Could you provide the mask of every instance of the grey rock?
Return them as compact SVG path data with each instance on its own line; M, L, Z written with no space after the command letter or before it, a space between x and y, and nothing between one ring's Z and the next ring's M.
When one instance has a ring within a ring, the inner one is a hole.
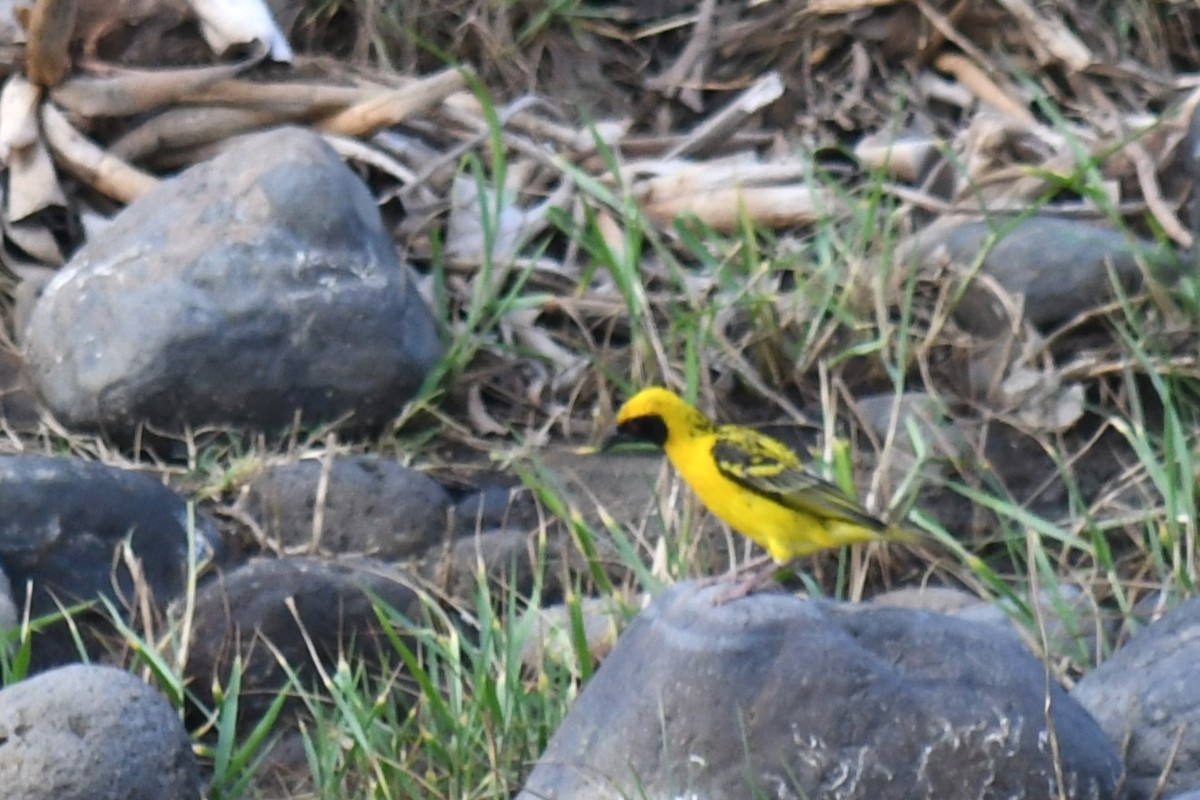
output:
M1118 619L1101 611L1091 594L1074 585L1060 584L1053 591L1049 589L1038 592L1030 604L1037 614L1032 621L1027 621L1018 614L1012 603L984 601L964 590L929 586L897 589L872 598L872 604L935 611L974 623L990 625L1013 635L1031 647L1035 653L1046 652L1057 657L1068 657L1084 663L1093 663L1099 658L1103 644L1115 635Z
M306 732L292 730L265 744L261 759L254 772L254 778L249 797L258 798L283 798L319 797L320 793L306 751Z
M977 596L961 589L926 585L915 587L904 587L882 593L873 597L870 602L875 605L896 608L904 608L934 612L939 614L954 615L961 611L968 611L986 603Z
M0 787L6 800L148 800L200 798L199 770L187 734L173 708L160 693L126 672L103 666L71 665L44 673L0 690Z
M1073 585L1059 584L1054 591L1047 589L1030 598L1030 606L1037 616L1027 622L1018 620L1012 604L1006 601L999 603L982 603L956 612L954 616L969 622L987 624L1010 629L1037 652L1043 648L1052 657L1068 658L1080 663L1093 663L1102 656L1104 645L1116 631L1117 618L1100 609L1093 594Z
M962 430L947 418L942 402L931 395L921 392L906 392L898 397L893 393L868 395L855 399L858 409L874 432L881 440L888 435L895 413L897 442L907 453L912 454L909 442L910 431L921 437L935 454L946 457L958 457L969 450L969 444Z
M489 485L483 486L460 497L453 507L456 530L462 536L494 528L517 527L537 527L539 512L531 492L527 488L520 486Z
M14 600L10 581L4 571L0 567L0 632L13 629L19 622L19 618Z
M532 772L518 800L621 797L668 798L685 796L916 800L920 798L1057 798L1055 755L1045 724L1046 670L1010 637L932 613L806 601L783 595L758 595L714 607L711 600L724 588L687 583L667 591L637 617L575 703ZM1115 749L1092 719L1056 685L1050 685L1050 706L1067 798L1115 798L1120 765Z
M62 604L107 599L118 611L136 595L134 577L118 550L128 543L130 553L140 561L140 570L155 602L164 606L184 590L190 553L199 567L221 556L221 544L214 524L200 513L190 518L186 501L152 476L67 457L23 455L0 457L0 565L17 590L17 608L29 607L33 618L57 612ZM70 629L64 624L50 626L35 638L33 653L37 669L78 658ZM79 617L81 624L91 619L107 630L97 615ZM194 519L193 535L189 535L189 520Z
M1173 252L1155 247L1152 243L1133 240L1124 233L1096 224L1053 217L1031 216L1016 222L958 222L932 228L922 233L920 251L927 259L942 247L957 263L972 264L997 232L1001 237L985 256L980 269L994 277L1007 291L1024 296L1024 316L1035 325L1045 329L1113 298L1109 274L1110 268L1126 292L1138 288L1142 281L1142 271L1138 263L1139 256L1164 269L1164 277L1175 259ZM968 296L966 305L955 311L955 318L972 331L987 315L985 309L973 307Z
M1200 597L1182 604L1132 638L1108 660L1079 680L1071 695L1092 714L1115 743L1130 737L1125 757L1129 798L1137 800L1154 796L1159 776L1172 764L1165 786L1167 792L1185 791L1200 786L1200 738L1194 734L1200 730L1200 686L1195 679L1196 664L1200 661Z
M13 294L12 317L12 328L17 342L21 341L32 315L33 310L45 289L57 274L57 270L46 267L33 265L22 265L15 270L19 281Z
M339 657L354 654L376 665L390 653L390 663L400 662L382 632L374 608L375 599L404 614L418 614L419 604L410 576L388 565L367 558L333 561L306 558L254 559L208 583L197 593L187 671L190 684L201 704L211 708L213 685L227 686L235 657L240 656L243 668L239 720L251 724L261 717L287 683L290 669L304 686L318 683L319 667L329 672L336 670ZM289 714L300 710L303 704L297 699L284 708Z
M542 601L560 599L564 592L563 580L568 574L587 575L587 561L577 554L578 548L559 530L541 533L512 528L500 528L465 535L453 540L446 546L431 549L420 564L420 574L447 596L468 603L475 597L479 576L485 575L494 598L506 598L513 589L519 596L530 597L536 585L540 586Z
M662 456L657 453L615 453L602 456L578 454L567 448L551 448L540 454L548 478L554 481L555 490L562 493L562 499L577 508L588 525L598 530L612 523L632 529L642 529L648 519L653 519L660 513L662 498L657 490L669 471ZM710 523L711 515L704 515L700 530L720 532L719 523Z
M38 402L31 385L25 361L19 352L8 348L0 341L0 416L15 432L34 433L38 431L41 422Z
M533 580L533 565L530 555L531 540L528 534L521 530L508 528L480 532L454 539L445 546L431 549L420 564L420 574L449 596L461 599L469 597L474 591L480 569L488 576L488 581L500 587L516 584L519 593L527 595Z
M268 539L290 549L305 549L307 553L366 554L386 561L417 556L445 539L450 498L441 485L423 473L374 456L334 457L329 464L319 543L313 541L314 519L324 464L316 459L269 466L251 482L247 498L247 512L258 518Z
M276 430L292 425L298 412L305 424L351 416L350 426L374 427L396 416L442 353L434 322L385 230L368 190L316 133L294 128L281 128L243 138L214 159L191 168L128 205L103 232L81 249L51 282L34 308L24 345L35 383L49 409L69 426L129 435L143 421L168 432L209 424Z

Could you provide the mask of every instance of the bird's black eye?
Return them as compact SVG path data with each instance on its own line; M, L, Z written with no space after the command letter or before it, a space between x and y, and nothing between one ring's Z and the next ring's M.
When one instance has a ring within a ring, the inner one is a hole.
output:
M668 432L664 421L660 415L649 415L632 418L618 425L618 430L622 436L633 440L645 442L661 447L665 444Z

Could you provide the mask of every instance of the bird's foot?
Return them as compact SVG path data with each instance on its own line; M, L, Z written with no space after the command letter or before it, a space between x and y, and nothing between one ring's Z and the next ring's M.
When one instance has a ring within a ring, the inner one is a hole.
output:
M762 588L773 580L779 566L770 560L765 569L761 568L752 572L748 577L733 583L730 587L716 595L712 600L712 605L715 607L749 595ZM749 566L760 566L759 562L744 566L739 572L746 571Z
M725 573L714 575L702 576L692 579L697 589L701 589L709 587L725 581L732 577L736 577L736 573Z
M697 589L701 589L729 581L737 582L740 577L752 572L752 578L757 578L760 570L766 565L771 564L773 559L768 555L763 555L747 561L725 573L699 577L692 579Z

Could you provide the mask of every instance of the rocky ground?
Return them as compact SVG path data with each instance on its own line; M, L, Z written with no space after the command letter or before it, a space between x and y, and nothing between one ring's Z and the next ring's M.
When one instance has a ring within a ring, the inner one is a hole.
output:
M561 699L571 710L534 738L536 764L491 756L491 779L452 790L413 739L387 755L401 766L354 775L345 796L402 796L412 778L431 796L710 797L1184 797L1200 790L1197 715L1196 478L1200 320L1195 270L1196 12L1169 2L1085 10L1069 4L867 3L440 4L273 3L266 50L219 48L185 3L94 4L44 1L8 33L0 131L6 168L0 408L0 627L9 632L0 693L0 785L17 798L321 796L320 746L291 732L337 727L346 673L361 669L383 685L372 721L413 719L455 696L450 677L435 678L430 629L466 652L492 638L481 608L533 606L536 629L498 684L535 696L554 692L548 665L565 651L585 655ZM583 455L627 390L652 381L694 386L705 408L779 435L816 458L877 509L927 531L921 546L817 556L789 583L814 599L769 592L713 607L713 587L679 578L722 571L744 554L652 457ZM231 741L255 742L260 719L275 719L268 762L231 765Z

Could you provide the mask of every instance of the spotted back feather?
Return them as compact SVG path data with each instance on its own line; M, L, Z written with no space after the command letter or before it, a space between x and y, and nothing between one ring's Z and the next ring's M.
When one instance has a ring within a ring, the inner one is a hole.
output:
M788 508L823 519L845 522L879 532L887 530L889 526L863 509L837 486L803 469L795 453L780 442L751 430L722 425L716 431L712 454L721 474L731 481L754 493L765 496Z

